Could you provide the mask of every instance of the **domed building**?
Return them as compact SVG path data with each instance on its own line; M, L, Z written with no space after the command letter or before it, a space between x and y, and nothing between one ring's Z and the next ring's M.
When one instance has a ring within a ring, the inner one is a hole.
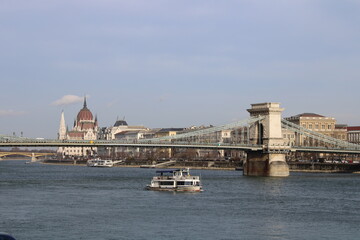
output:
M61 140L96 140L98 135L98 130L99 130L97 118L93 116L92 112L87 108L86 98L84 98L84 102L83 107L79 112L75 120L74 121L74 125L72 130L69 132L65 126L64 114L62 111L61 121L60 119L59 138ZM64 156L87 156L95 154L98 150L96 148L84 147L65 147L63 148L59 148L58 152Z
M135 141L142 138L144 133L149 131L149 129L143 126L129 126L125 119L120 119L118 117L114 124L110 127L105 127L101 130L99 134L99 138L105 140L114 140L131 141ZM121 147L116 147L113 149L105 147L103 148L99 148L98 151L99 155L105 155L110 156L108 155L116 154L122 152L126 152L132 151L139 152L139 148L133 149L135 148Z

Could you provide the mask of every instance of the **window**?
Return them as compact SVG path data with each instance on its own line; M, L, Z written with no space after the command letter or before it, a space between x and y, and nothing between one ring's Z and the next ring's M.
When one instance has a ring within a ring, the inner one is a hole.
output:
M174 185L173 181L162 181L161 180L160 185Z
M325 130L325 125L322 125L322 129Z
M312 124L309 124L309 129L312 129Z

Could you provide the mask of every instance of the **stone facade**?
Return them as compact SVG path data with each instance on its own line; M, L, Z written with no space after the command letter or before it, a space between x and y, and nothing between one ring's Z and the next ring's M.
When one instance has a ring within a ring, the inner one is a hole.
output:
M295 116L289 117L284 119L301 126L307 129L321 133L325 135L332 136L335 130L336 121L335 118L329 117L327 117L320 115L312 113L303 113Z
M289 176L289 168L285 160L285 153L288 147L284 146L284 141L282 133L281 120L282 119L281 114L284 109L280 107L280 103L261 103L259 104L251 104L252 108L247 110L249 111L251 117L258 117L263 116L264 118L250 130L250 143L259 145L263 145L264 149L260 151L249 151L247 154L247 158L244 164L244 175L251 176L263 176L284 177Z
M318 114L312 113L304 113L296 115L284 119L312 131L331 137L336 138L342 140L347 140L347 130L346 125L341 125L336 123L336 119L331 117L326 117ZM285 142L295 145L295 141L300 141L300 144L310 145L312 140L307 138L303 136L297 137L295 133L289 130L284 130L283 135ZM314 140L312 144L317 144Z

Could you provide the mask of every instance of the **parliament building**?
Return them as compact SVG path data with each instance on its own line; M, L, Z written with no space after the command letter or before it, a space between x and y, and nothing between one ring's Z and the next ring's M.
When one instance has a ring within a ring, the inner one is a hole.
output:
M87 107L86 98L84 98L84 102L83 107L79 112L74 122L73 128L69 131L66 126L64 115L64 112L62 112L60 121L60 125L58 135L58 139L63 140L96 140L98 135L98 131L99 129L98 124L97 117L94 118L92 113ZM96 154L97 150L96 148L84 147L60 147L57 152L64 157L69 156L75 156L82 157Z

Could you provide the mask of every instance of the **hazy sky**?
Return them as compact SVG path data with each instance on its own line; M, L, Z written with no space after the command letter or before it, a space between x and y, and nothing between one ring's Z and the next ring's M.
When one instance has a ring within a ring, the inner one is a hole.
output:
M360 0L228 0L224 1L200 0L61 0L57 1L41 0L0 0L0 134L22 133L28 137L42 137L55 138L58 132L61 111L64 110L67 125L71 128L77 113L82 107L83 96L87 95L88 108L98 117L100 126L112 126L118 117L123 118L131 125L143 125L149 127L185 127L193 125L220 125L249 117L247 110L251 103L278 102L285 108L284 117L306 112L312 112L336 118L340 124L360 125Z

